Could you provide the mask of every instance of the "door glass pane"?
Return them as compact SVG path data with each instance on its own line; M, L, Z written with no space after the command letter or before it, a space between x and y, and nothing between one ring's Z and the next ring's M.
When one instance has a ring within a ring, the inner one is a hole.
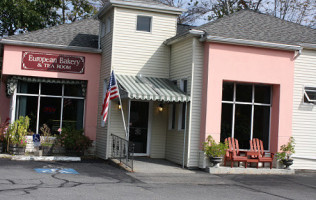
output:
M222 100L225 101L233 101L234 87L234 83L226 82L223 83L222 96Z
M60 122L61 102L61 98L57 98L41 97L40 102L40 114L39 125L40 127L44 125L42 124L47 124L50 129L52 134L58 134L58 132L57 131L60 126Z
M232 133L232 118L233 108L233 104L227 104L223 103L222 106L221 123L221 134L220 141L223 142L227 137L231 137Z
M62 123L63 125L62 127L64 128L77 130L81 130L83 129L83 125L84 105L84 100L78 99L64 99L63 110L63 119Z
M38 97L22 96L17 96L16 102L17 100L16 107L17 112L16 115L16 119L18 119L20 115L21 116L28 116L30 119L30 125L29 127L30 131L34 132L34 133L36 132L37 114Z
M235 121L234 136L237 140L238 139L240 149L249 149L250 147L249 143L251 131L251 105L240 105L236 104L235 107Z
M29 82L19 81L18 84L17 93L34 94L38 94L39 92L39 83L33 83Z
M255 88L255 103L261 103L270 104L271 87L270 86L256 85Z
M239 102L252 102L252 85L250 84L236 84L236 101Z
M268 106L255 106L254 111L253 131L253 138L257 138L263 141L263 145L265 150L268 150L269 141L269 137L270 113L270 107Z
M41 94L46 95L52 95L61 96L62 94L62 84L46 83L41 83Z
M134 153L147 153L147 142L148 122L148 113L149 103L147 102L133 102L135 101L131 102L130 115L130 141L132 141L135 145Z
M64 88L64 96L74 96L81 97L83 96L82 89L81 85L65 85Z

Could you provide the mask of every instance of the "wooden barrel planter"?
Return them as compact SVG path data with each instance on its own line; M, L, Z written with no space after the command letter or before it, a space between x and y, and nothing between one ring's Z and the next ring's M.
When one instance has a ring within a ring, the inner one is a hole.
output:
M49 156L53 155L53 146L41 146L41 150L43 151L42 155L45 156Z
M0 145L0 153L3 153L4 151L4 145L5 147L4 143L1 142Z
M20 145L16 144L10 144L9 146L9 150L10 154L17 155L24 155L25 153L25 146Z

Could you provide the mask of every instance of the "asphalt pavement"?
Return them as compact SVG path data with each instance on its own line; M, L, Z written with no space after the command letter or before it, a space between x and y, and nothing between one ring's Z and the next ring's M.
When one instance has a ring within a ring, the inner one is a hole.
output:
M6 159L0 159L0 200L7 200L52 199L57 200L61 199L74 200L86 199L90 200L97 199L113 200L120 199L133 199L137 200L154 199L179 199L183 200L208 199L241 199L245 200L256 199L296 199L300 200L307 199L316 200L316 173L300 173L293 175L212 175L198 170L182 173L133 173L127 172L105 161L99 160L85 160L81 162L46 162L24 161L13 161Z

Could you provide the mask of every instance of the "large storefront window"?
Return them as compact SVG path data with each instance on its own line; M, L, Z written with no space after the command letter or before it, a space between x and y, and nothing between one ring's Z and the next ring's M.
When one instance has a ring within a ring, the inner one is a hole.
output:
M221 143L228 137L233 137L238 139L240 149L250 149L249 141L253 138L258 138L263 141L264 149L268 150L269 146L270 122L271 98L271 86L265 85L248 84L228 82L223 82L222 105L221 128Z
M29 116L31 120L30 125L30 130L33 132L39 133L40 128L43 124L47 124L50 129L52 134L58 134L57 130L60 128L67 128L80 130L83 129L84 107L84 98L81 85L50 83L38 83L19 81L18 84L16 102L16 119L20 116Z

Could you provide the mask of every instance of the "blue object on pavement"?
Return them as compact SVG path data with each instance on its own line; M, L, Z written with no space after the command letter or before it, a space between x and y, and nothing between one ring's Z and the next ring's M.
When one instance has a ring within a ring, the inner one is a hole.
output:
M35 168L34 170L38 173L44 173L53 174L57 173L64 174L80 174L77 171L71 168L60 168L62 169L54 168Z

